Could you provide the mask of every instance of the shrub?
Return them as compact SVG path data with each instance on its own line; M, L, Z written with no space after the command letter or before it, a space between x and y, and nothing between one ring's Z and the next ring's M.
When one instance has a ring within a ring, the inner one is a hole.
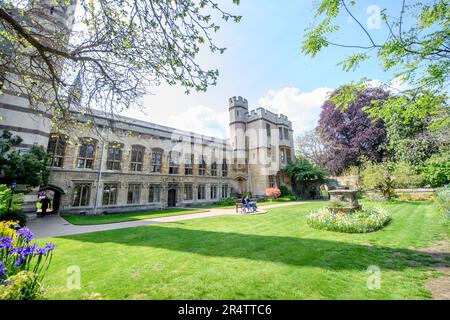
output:
M281 197L285 197L292 196L292 193L287 186L283 185L281 185L279 189L280 189L281 194L280 195Z
M400 193L396 195L397 199L401 201L427 201L432 200L436 197L432 194L423 194L405 193Z
M1 285L0 297L8 299L35 299L40 297L41 293L41 283L51 261L52 255L55 245L51 243L47 243L44 247L39 247L35 244L31 244L31 240L35 237L27 227L20 228L16 221L0 221L0 281Z
M431 185L433 187L441 187L445 185L450 183L450 152L440 154L436 154L432 156L425 162L422 170L422 174L426 183Z
M267 196L273 199L280 197L281 193L280 189L276 188L267 188L266 191L265 190Z
M435 200L437 207L438 212L439 212L446 222L450 220L450 188L442 188L438 190L437 189L435 196Z
M220 199L221 200L217 203L221 206L226 206L235 205L236 203L236 199L232 197L228 198L224 198Z
M379 207L375 209L365 209L348 214L341 212L333 213L326 207L310 213L306 222L313 228L348 233L364 233L379 230L389 223L391 219L390 217L384 208Z

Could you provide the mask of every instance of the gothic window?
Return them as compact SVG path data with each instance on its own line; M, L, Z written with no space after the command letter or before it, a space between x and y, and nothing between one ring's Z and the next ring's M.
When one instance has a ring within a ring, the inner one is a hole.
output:
M47 151L50 155L50 166L55 167L63 167L64 158L66 145L66 141L64 137L60 135L52 135L50 138Z
M161 202L160 201L160 185L151 185L149 189L149 198L148 202L151 203Z
M193 155L187 155L187 157L185 163L185 175L192 175L193 173Z
M73 206L76 207L83 206L87 206L89 205L89 201L91 189L91 184L89 183L75 183L74 189Z
M96 143L94 141L90 140L85 140L80 142L79 153L78 152L77 164L77 168L87 168L92 169L94 160Z
M217 199L217 185L212 185L210 191L210 198L213 199Z
M102 204L105 205L113 205L117 204L118 187L118 183L106 183L104 184L103 193Z
M199 186L198 184L198 199L200 200L204 200L206 197L205 189L205 185L204 184L200 184Z
M275 177L273 175L269 175L269 188L274 188L275 186Z
M117 171L121 169L122 148L121 144L115 143L110 143L108 146L107 159L106 166L107 170L117 170Z
M199 166L199 175L206 175L206 163L204 159L202 158L200 163Z
M222 177L227 177L228 175L228 166L226 161L224 158L222 165Z
M184 187L184 200L193 200L193 188L192 184L186 184Z
M141 146L134 146L132 147L131 156L131 161L130 168L132 172L137 172L142 171L145 148Z
M138 204L140 200L140 188L141 188L140 184L130 184L128 190L127 199L127 203L130 204Z
M222 184L222 198L227 198L228 196L228 185L224 184L223 186Z
M211 176L217 176L217 163L215 162L214 161L211 165Z
M158 150L153 150L152 155L152 172L157 173L161 173L162 157L162 151Z
M178 152L172 151L171 151L169 155L169 174L178 174Z

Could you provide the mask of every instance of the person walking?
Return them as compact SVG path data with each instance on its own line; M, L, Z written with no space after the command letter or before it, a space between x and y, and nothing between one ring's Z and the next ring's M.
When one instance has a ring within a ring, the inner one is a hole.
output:
M42 216L45 217L48 207L49 209L50 200L46 196L41 199L41 204Z

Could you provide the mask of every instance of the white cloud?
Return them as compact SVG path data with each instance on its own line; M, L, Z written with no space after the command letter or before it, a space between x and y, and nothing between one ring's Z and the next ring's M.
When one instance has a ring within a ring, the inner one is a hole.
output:
M229 131L228 127L229 117L228 111L222 112L217 112L212 108L202 105L190 106L178 115L172 115L168 117L168 123L175 128L179 128L197 133L219 138L225 138L229 136Z
M332 88L321 87L308 92L301 92L300 89L293 87L286 87L280 90L271 90L263 97L259 100L259 104L263 107L269 109L274 112L286 115L293 124L294 135L298 134L304 131L310 130L316 127L323 102L326 100L329 92L333 90Z

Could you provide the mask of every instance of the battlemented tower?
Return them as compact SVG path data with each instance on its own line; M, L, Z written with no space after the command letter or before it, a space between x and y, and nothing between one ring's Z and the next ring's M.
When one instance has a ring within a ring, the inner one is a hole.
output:
M289 179L283 172L284 167L294 159L294 146L292 125L287 116L280 114L276 114L260 107L253 110L249 111L247 100L239 96L230 98L229 103L230 127L230 142L234 151L234 164L233 168L240 183L241 192L250 192L254 195L263 196L267 187L279 187L283 184L291 188L291 183Z
M9 73L3 74L4 81L2 91L0 95L0 130L7 130L22 137L23 141L20 147L25 151L30 148L33 144L38 144L47 147L51 126L52 113L45 103L34 108L30 107L29 98L25 92L18 92L8 85L15 80L20 79L20 75ZM51 35L51 38L57 37L61 39L60 43L62 47L68 42L74 19L76 0L33 0L29 0L29 7L30 16L19 19L32 27L37 35L42 35L39 40L45 43L45 35ZM51 99L51 97L45 97L45 99ZM55 45L53 44L47 43L47 45ZM14 10L10 11L14 14Z

